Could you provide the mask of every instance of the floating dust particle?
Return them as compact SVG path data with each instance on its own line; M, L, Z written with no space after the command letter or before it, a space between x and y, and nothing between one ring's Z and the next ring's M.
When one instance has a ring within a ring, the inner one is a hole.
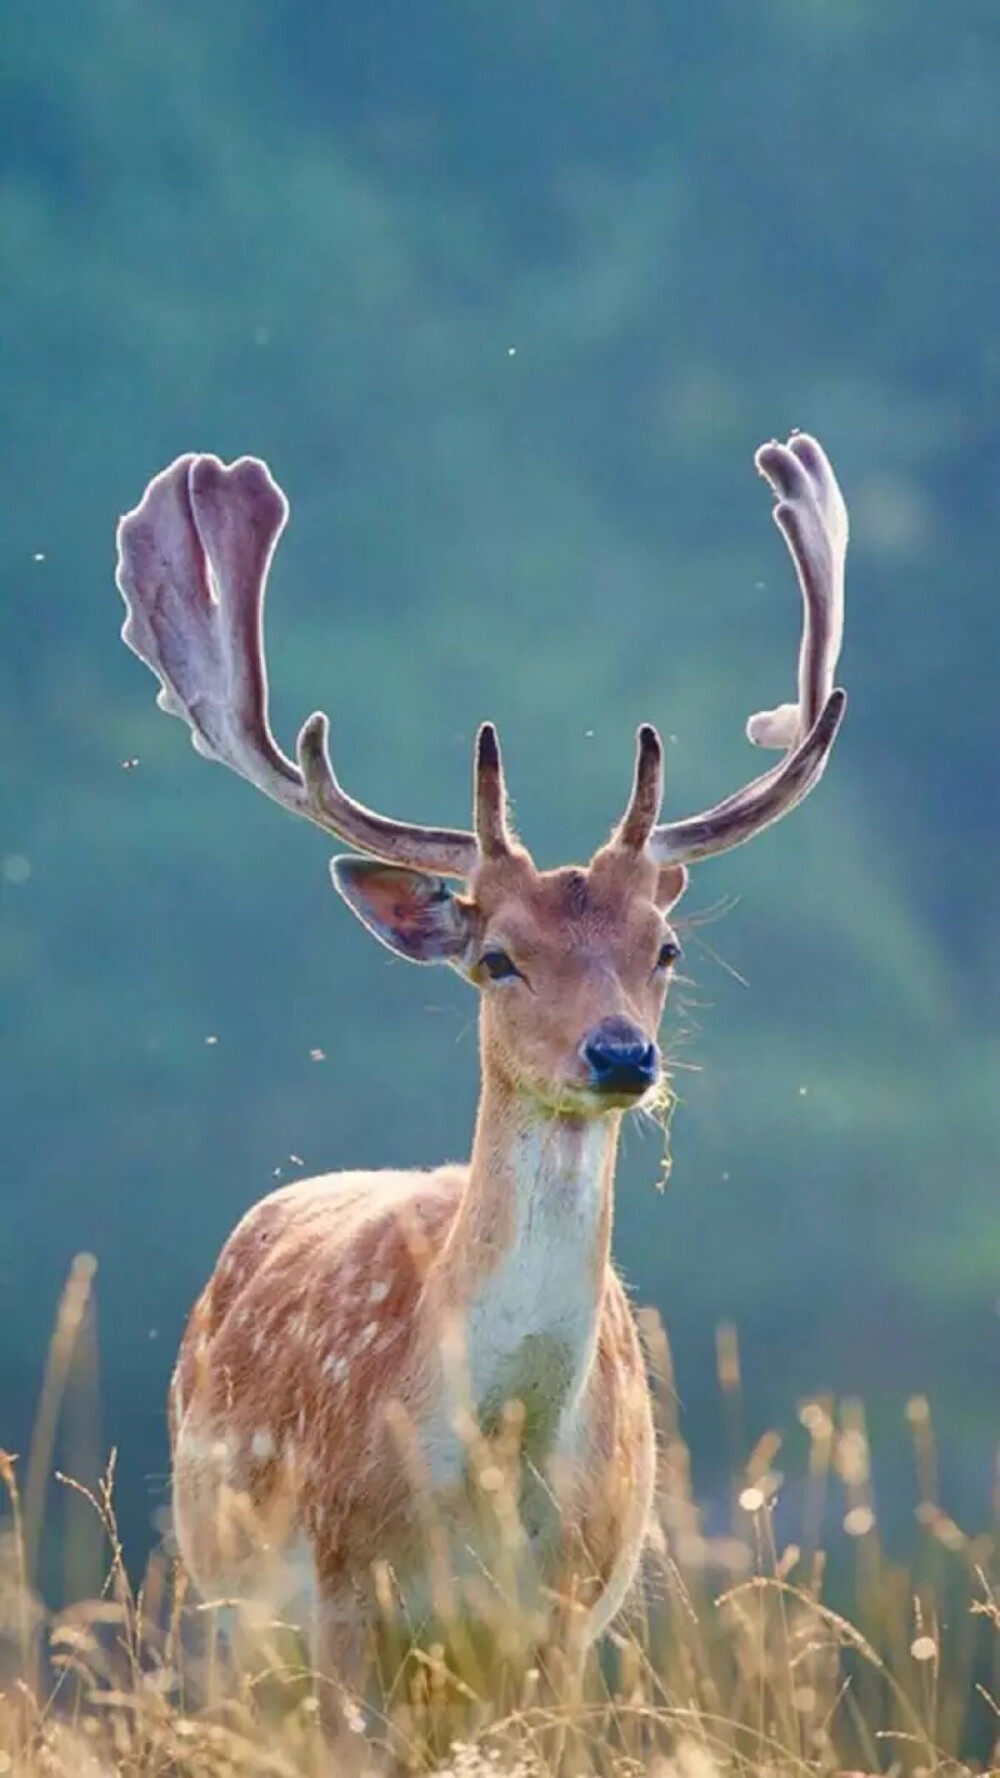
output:
M740 1507L748 1513L754 1514L762 1510L765 1504L765 1495L759 1487L749 1486L742 1490L738 1498Z
M322 1048L314 1047L309 1050L309 1058L314 1062L321 1062L326 1060L326 1053Z
M220 1040L216 1034L210 1034L205 1036L204 1041L206 1046L216 1046Z
M934 1638L928 1635L920 1635L913 1640L910 1649L911 1656L917 1661L923 1663L937 1659L938 1649Z
M23 854L13 853L5 856L0 867L0 874L6 882L16 885L22 885L30 880L32 873L32 866L30 860Z

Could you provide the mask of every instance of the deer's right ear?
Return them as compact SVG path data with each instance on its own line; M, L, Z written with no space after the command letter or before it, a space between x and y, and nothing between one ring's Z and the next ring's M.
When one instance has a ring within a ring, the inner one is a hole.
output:
M420 963L446 963L462 969L473 947L473 906L452 892L443 878L413 870L346 855L330 862L333 884L355 914L381 943L408 960Z

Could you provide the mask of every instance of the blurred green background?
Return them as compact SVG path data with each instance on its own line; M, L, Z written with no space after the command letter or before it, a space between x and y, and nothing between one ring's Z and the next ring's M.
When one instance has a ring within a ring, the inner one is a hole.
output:
M747 1382L746 1432L793 1424L800 1397L823 1387L865 1394L892 1478L906 1397L926 1389L941 1432L947 1502L980 1522L987 1511L998 1420L1000 962L997 709L1000 438L1000 14L992 0L936 6L854 0L434 0L315 5L314 0L41 0L7 13L0 71L0 351L3 390L0 621L2 1168L0 1194L0 1443L26 1448L61 1281L77 1249L96 1253L105 1439L120 1446L120 1502L130 1553L139 1555L166 1490L164 1388L184 1317L234 1219L278 1179L344 1164L425 1163L466 1153L477 1088L474 1000L456 979L396 963L366 938L329 891L326 841L191 752L183 727L155 710L153 680L119 643L113 525L159 468L184 449L265 455L293 502L269 601L274 720L284 743L316 705L332 712L336 764L356 795L414 819L467 822L472 730L485 714L500 723L521 831L542 865L588 856L621 810L640 718L670 736L668 813L684 814L734 788L762 763L742 738L747 713L790 695L800 608L752 457L758 441L801 425L827 444L851 505L846 726L822 790L778 831L699 870L685 911L719 916L693 929L665 1037L682 1064L671 1186L659 1196L657 1141L631 1129L620 1186L616 1252L640 1299L660 1306L672 1332L685 1418L708 1494L729 1462L714 1376L716 1323L739 1323ZM881 1502L890 1519L910 1510L893 1478Z

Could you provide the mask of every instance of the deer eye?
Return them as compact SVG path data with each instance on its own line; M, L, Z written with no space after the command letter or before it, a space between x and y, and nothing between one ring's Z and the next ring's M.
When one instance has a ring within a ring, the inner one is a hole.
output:
M510 979L519 976L520 972L506 951L498 947L493 947L484 952L480 960L481 967L492 980L499 981Z
M682 954L680 946L674 938L664 940L657 955L657 969L664 970L671 968L678 960Z

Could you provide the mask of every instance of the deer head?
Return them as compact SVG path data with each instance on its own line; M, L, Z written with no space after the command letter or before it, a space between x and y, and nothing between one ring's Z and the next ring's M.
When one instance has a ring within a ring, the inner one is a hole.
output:
M585 868L540 872L510 830L499 742L492 724L481 726L475 748L473 827L466 832L403 823L366 809L341 787L329 758L327 717L317 712L301 726L294 763L280 750L269 727L261 618L269 565L289 509L264 463L248 457L226 466L213 456L182 456L150 483L138 507L119 522L117 580L128 610L122 637L161 679L160 706L188 722L196 749L237 771L285 807L312 820L362 854L333 860L333 883L360 920L381 942L412 962L450 964L481 992L484 1063L553 1110L589 1117L639 1104L656 1091L662 1072L656 1037L679 944L668 918L686 888L688 864L741 844L790 811L819 782L843 715L847 695L832 684L842 636L847 514L833 471L815 439L800 433L760 447L755 462L777 497L774 514L795 566L805 609L796 701L750 718L747 735L755 744L782 750L782 759L742 789L696 816L661 824L662 745L654 727L640 727L632 788L622 820Z

